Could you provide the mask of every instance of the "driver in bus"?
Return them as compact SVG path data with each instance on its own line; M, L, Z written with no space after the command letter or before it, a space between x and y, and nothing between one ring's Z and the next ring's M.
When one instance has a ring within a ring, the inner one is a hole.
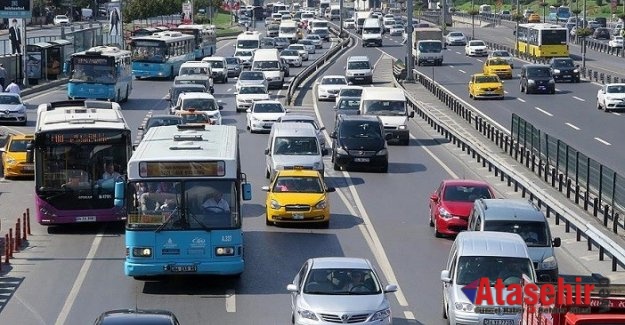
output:
M230 213L230 208L228 202L223 198L223 194L219 191L215 190L208 193L202 205L203 210L207 212L216 213Z

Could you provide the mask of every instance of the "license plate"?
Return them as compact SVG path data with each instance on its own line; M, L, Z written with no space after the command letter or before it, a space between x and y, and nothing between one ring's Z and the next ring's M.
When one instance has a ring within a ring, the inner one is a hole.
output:
M354 161L357 162L368 162L371 160L368 158L354 158Z
M195 265L170 265L169 267L169 271L174 272L197 272L197 266Z
M35 169L34 168L33 166L23 166L23 170L27 171L31 171Z
M294 220L300 220L304 219L304 215L302 214L293 214L292 217Z
M484 325L514 325L514 320L512 319L484 319Z
M76 222L94 222L96 221L96 217L94 216L84 216L82 217L76 217Z

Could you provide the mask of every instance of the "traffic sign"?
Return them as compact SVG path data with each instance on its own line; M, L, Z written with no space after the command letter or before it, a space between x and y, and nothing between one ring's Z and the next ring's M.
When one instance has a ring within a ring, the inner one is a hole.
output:
M0 0L0 18L32 18L31 3L32 0Z

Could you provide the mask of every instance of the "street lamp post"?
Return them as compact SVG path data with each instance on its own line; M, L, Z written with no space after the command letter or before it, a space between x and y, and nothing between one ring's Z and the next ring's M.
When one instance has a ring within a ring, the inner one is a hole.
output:
M475 39L475 17L474 0L472 0L471 3L471 8L472 26L472 39Z
M406 81L410 82L414 81L414 76L412 71L414 62L412 54L413 30L413 21L414 1L409 0L406 1L407 7L406 5L407 15L407 23L406 30L407 34L406 41L406 60L405 64L406 68Z
M518 38L520 14L520 7L519 0L516 0L516 6L515 25L515 30L514 35L515 33L515 40L514 49L517 53L518 51Z
M582 50L582 70L585 70L586 64L586 49L587 43L586 41L587 35L585 35L582 40L583 41ZM586 28L587 27L583 26L587 24L587 0L584 0L583 9L584 7L582 28Z

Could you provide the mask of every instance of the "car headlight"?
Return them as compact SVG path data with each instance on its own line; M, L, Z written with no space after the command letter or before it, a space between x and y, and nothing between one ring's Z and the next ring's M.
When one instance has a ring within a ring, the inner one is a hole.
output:
M270 205L272 209L277 210L281 208L281 206L278 201L277 201L274 199L272 199L270 203Z
M299 309L298 312L299 315L303 318L317 321L318 319L314 312L304 309Z
M474 305L470 303L456 302L454 305L455 309L460 311L469 312L473 312L474 310Z
M452 218L452 214L448 212L445 208L441 207L439 207L438 211L440 216L443 218Z
M557 261L555 257L556 256L550 256L545 259L539 264L539 268L542 269L553 269L557 268Z
M18 113L22 114L25 113L26 109L25 106L19 106L21 107L17 110L17 114Z
M578 69L574 69L573 72L573 73L577 73L575 74L579 73L579 70Z
M253 115L251 115L250 120L253 121L260 121Z
M148 247L135 247L132 249L132 253L133 257L151 257L152 255L152 249Z
M319 202L315 205L316 210L317 209L325 209L327 207L327 203L326 200L323 200Z
M383 149L379 150L376 154L376 156L384 156L388 154L388 153L387 149Z
M317 162L313 163L313 169L317 170L322 169L322 165L323 166L321 162Z
M389 317L391 314L390 308L386 308L386 309L381 310L374 313L370 320L371 321L378 321L383 320Z
M403 130L407 129L407 125L399 125L398 128L399 130Z
M529 81L528 79L528 84L531 85L535 84L535 81L530 79Z
M554 79L550 79L549 82L550 84L554 84L555 82L555 80Z
M234 256L235 249L233 248L235 247L216 247L215 250L215 255L218 256Z
M337 154L346 155L349 153L343 148L339 147L338 149L337 147Z
M558 69L554 69L553 72L555 74L560 74L561 71Z
M10 157L7 157L6 160L6 164L8 165L12 165L17 163L17 162L14 158Z

